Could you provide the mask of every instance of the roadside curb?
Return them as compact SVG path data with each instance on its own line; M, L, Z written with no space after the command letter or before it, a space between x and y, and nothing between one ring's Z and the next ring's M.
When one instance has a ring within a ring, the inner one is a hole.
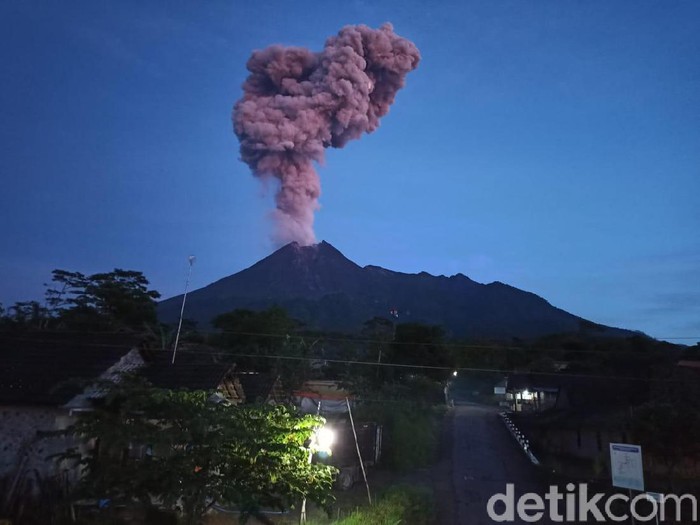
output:
M533 464L540 467L540 462L530 449L529 440L525 437L511 420L507 412L501 412L499 415L507 428L511 434L516 440L525 453Z

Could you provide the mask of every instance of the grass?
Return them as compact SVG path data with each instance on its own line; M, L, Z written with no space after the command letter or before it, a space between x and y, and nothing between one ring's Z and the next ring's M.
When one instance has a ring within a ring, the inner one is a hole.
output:
M431 523L434 514L432 493L427 489L408 486L395 486L386 491L374 505L360 508L348 516L332 522L333 525L427 525ZM329 523L312 521L309 525L321 525Z

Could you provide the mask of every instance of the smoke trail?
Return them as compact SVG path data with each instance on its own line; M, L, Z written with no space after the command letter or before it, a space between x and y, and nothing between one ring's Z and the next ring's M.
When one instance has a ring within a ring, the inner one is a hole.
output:
M398 90L403 87L406 74L416 68L421 57L413 43L395 34L391 25L387 23L375 30L363 25L344 27L337 35L327 39L323 52L315 53L303 48L275 46L253 52L247 64L250 74L243 85L243 96L234 106L232 119L235 132L240 141L241 159L248 164L255 176L279 179L275 215L277 227L275 239L279 245L294 240L305 246L315 242L313 227L314 212L319 208L320 182L313 163L322 161L326 147L343 147L348 141L375 130L379 125L379 119L387 113Z

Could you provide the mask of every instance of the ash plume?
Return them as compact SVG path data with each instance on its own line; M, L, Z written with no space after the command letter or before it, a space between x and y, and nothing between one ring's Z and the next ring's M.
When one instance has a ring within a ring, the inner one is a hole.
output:
M325 147L341 148L349 141L377 129L381 117L388 112L398 90L403 87L406 74L417 67L421 56L413 43L395 34L391 25L387 23L375 30L363 25L347 26L326 41L323 51L316 53L304 48L275 46L253 52L246 65L250 73L243 85L243 97L234 105L232 118L234 130L239 139L241 159L249 165L254 175L263 179L279 180L274 216L276 224L275 241L279 244L295 241L304 246L316 242L313 228L314 212L319 208L320 180L313 164L323 162Z

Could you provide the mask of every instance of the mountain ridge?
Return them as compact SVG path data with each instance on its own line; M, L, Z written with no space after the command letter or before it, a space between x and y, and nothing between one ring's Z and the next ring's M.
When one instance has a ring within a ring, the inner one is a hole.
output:
M522 338L577 331L593 327L602 335L618 336L631 335L631 331L598 325L554 306L540 296L498 281L485 284L479 283L460 273L449 276L431 274L427 272L411 273L399 272L374 265L359 266L326 241L303 247L294 242L286 245L247 268L188 294L185 317L197 321L199 326L207 326L216 315L238 308L258 310L278 305L303 322L311 329L348 332L358 331L364 322L376 316L393 318L395 322L417 322L442 325L449 336L464 338ZM158 306L159 318L165 322L172 322L178 319L182 300L180 295L161 301Z

